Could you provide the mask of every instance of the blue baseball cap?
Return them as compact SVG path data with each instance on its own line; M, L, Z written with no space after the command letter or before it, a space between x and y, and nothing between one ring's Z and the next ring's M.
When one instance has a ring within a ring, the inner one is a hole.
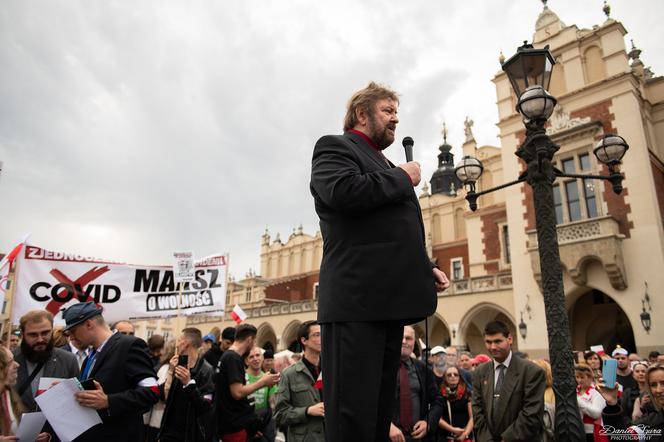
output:
M91 318L102 314L103 308L99 307L92 301L88 301L75 304L63 311L63 318L66 324L64 330L67 331Z

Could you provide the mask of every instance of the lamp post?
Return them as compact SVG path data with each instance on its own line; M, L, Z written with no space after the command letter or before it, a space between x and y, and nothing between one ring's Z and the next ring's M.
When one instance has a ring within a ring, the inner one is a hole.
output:
M612 183L614 192L618 194L622 191L622 177L617 166L628 148L624 138L606 133L593 151L597 159L609 167L609 175L595 175L567 174L556 168L553 161L554 155L559 148L546 133L545 125L558 101L547 92L555 62L547 47L539 50L524 42L515 55L504 63L503 67L519 100L516 109L524 118L526 137L515 153L526 163L526 170L514 181L476 193L475 184L482 174L483 166L477 158L465 156L455 169L456 174L468 189L466 197L472 211L477 210L477 199L482 195L526 181L533 189L535 216L549 346L549 352L553 376L553 387L556 397L556 440L575 441L585 441L584 429L577 404L575 379L569 325L565 304L562 274L557 236L552 184L558 176L586 179L603 179ZM524 336L527 329L519 324L519 328Z

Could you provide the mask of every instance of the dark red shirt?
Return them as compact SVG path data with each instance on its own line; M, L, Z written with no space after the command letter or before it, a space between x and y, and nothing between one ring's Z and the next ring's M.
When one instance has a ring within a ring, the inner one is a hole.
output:
M354 133L364 139L368 143L371 148L375 150L384 161L389 165L389 161L384 155L381 150L371 138L364 133L358 130L350 129L348 132ZM404 172L413 186L414 184L409 174L404 170Z

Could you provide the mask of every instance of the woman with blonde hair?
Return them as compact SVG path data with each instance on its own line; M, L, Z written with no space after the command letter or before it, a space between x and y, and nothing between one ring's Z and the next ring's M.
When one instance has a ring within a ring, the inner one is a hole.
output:
M627 418L624 414L621 406L618 401L618 392L617 383L613 386L617 388L609 388L601 382L598 386L598 389L605 400L607 404L603 411L604 424L619 430L626 430L631 434L636 436L639 440L660 441L664 440L664 364L660 363L655 363L648 368L646 372L646 389L652 400L653 408L645 413L638 419L631 422L632 426Z
M18 441L18 438L14 435L18 427L22 414L25 410L20 398L13 388L16 382L19 364L14 361L12 353L6 347L0 347L0 442ZM39 434L36 440L38 442L45 442L49 441L51 437L48 433L43 432Z
M544 370L545 375L546 387L544 394L544 398L545 408L543 416L543 421L544 433L543 442L554 441L555 428L555 394L553 388L553 380L551 367L548 361L541 359L533 361L533 362Z
M600 393L595 389L593 372L590 366L584 363L580 363L575 366L575 375L577 383L577 401L582 417L587 441L593 442L608 442L608 438L602 431L603 426L602 419L602 411L607 403Z

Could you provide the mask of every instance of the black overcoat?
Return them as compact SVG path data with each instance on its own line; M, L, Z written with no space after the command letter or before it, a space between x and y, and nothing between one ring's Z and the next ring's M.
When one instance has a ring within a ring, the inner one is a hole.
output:
M360 136L351 131L341 135L324 136L316 143L313 155L310 189L313 196L323 239L323 254L320 271L318 317L319 322L372 321L400 320L413 323L434 313L437 300L431 262L426 252L424 230L419 202L410 179L404 170L389 163Z

